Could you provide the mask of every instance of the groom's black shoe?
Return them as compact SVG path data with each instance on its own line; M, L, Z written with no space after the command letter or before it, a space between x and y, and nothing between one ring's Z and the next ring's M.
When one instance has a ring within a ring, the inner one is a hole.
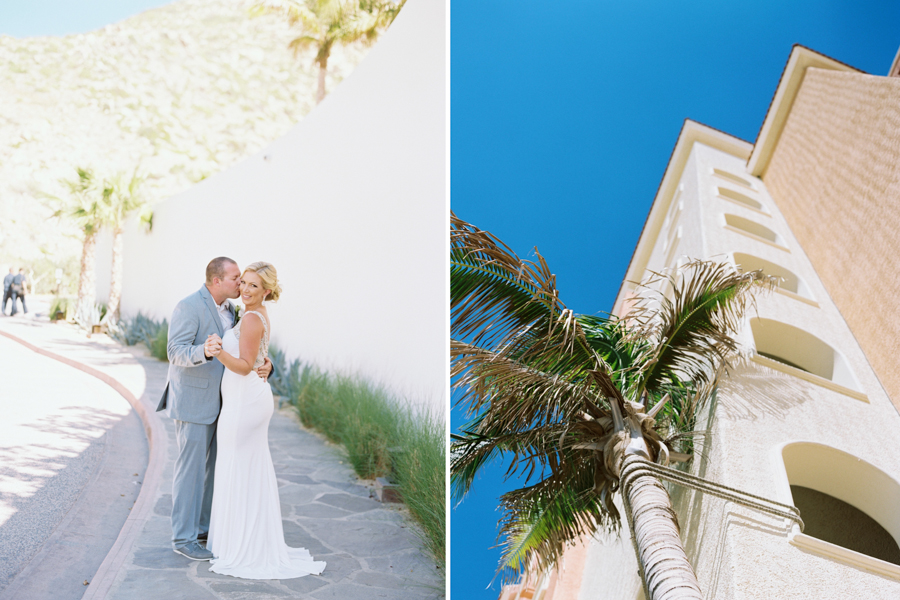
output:
M194 542L186 545L174 548L175 552L184 556L192 560L203 561L207 561L213 558L213 554L209 551L201 547L198 543Z

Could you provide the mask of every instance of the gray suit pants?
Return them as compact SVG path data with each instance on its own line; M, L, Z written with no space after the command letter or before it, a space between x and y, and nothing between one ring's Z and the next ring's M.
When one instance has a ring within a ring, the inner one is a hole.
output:
M175 429L178 452L174 465L172 522L173 546L178 547L196 541L199 533L208 531L209 527L214 483L214 474L216 455L216 422L206 425L175 420Z

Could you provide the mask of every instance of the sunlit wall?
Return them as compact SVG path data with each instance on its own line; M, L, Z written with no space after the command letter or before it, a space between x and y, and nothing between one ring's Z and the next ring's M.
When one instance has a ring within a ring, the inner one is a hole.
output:
M351 75L289 133L258 154L156 206L152 233L142 233L133 223L126 235L122 310L125 317L141 311L159 318L168 317L177 301L201 287L206 263L219 254L232 257L242 266L263 259L276 265L284 290L282 300L269 308L276 342L292 356L334 371L354 372L387 386L392 392L444 415L448 339L446 335L446 137L445 0L409 0L398 18Z

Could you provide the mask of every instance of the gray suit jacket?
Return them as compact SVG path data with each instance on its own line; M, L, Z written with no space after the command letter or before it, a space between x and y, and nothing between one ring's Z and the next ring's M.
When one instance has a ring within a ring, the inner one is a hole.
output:
M169 327L167 350L169 364L167 385L156 411L164 411L169 418L200 424L211 424L217 419L221 405L220 386L224 368L221 362L206 358L203 347L208 335L214 333L224 337L224 331L213 300L205 284L198 291L179 302L172 315ZM234 315L234 306L226 300L230 312Z

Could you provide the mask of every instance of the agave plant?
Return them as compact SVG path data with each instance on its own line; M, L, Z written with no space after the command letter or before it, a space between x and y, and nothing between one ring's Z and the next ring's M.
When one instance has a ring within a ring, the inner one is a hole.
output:
M678 270L658 275L644 286L625 317L577 315L564 306L548 263L535 251L535 260L523 260L494 236L451 215L451 376L460 393L458 403L471 419L453 439L451 470L455 496L465 495L480 469L496 457L508 460L507 477L524 477L526 485L501 496L503 553L500 568L508 578L528 565L548 569L559 559L567 543L602 529L615 533L622 521L612 498L620 491L631 511L636 550L646 586L652 598L701 598L698 583L684 552L668 493L652 474L630 477L622 490L622 473L641 461L686 460L698 408L707 400L737 347L734 336L757 290L773 286L775 281L758 271L742 273L729 264L693 260Z

